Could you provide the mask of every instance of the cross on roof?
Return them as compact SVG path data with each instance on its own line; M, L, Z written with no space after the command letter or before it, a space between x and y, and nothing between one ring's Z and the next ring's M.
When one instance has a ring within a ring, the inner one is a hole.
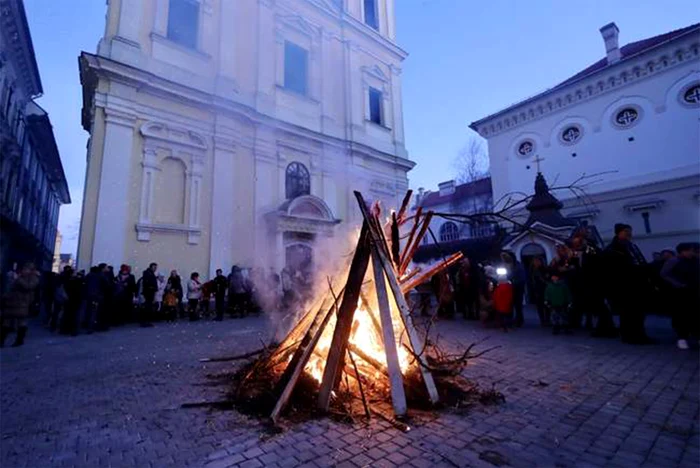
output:
M533 160L536 164L537 168L537 172L539 173L541 172L540 167L540 162L544 160L544 158L543 158L538 155Z

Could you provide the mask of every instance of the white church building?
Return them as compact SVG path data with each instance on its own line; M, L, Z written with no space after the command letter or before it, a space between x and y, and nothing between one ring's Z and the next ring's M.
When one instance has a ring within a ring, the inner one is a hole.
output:
M83 52L79 60L83 97L83 126L90 134L83 210L78 251L78 268L86 268L97 263L130 264L141 270L152 261L160 263L161 271L177 268L183 275L195 270L206 276L235 264L248 267L304 267L314 260L314 246L319 240L339 236L361 219L352 190L362 190L367 198L397 205L408 186L407 172L413 167L404 146L400 69L407 54L396 43L394 0L108 0L105 33L95 54Z
M510 193L531 193L537 170L541 171L551 187L570 185L585 175L600 174L596 178L580 181L586 196L569 192L553 192L564 204L563 215L582 224L595 224L604 241L612 239L614 223L627 223L633 227L635 240L646 255L684 241L697 241L700 234L700 23L691 26L619 47L619 28L613 22L601 28L605 54L603 58L565 81L544 92L469 125L488 141L494 201Z

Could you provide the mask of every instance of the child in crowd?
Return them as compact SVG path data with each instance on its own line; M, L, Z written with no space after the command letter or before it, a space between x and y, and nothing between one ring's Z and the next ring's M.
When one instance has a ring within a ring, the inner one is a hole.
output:
M493 291L493 307L496 314L496 319L498 326L503 328L504 332L508 332L508 328L513 312L514 289L512 283L508 280L506 272L501 272L497 269L498 282Z
M551 310L551 322L553 326L552 334L557 335L563 330L565 334L570 334L569 311L571 303L571 294L568 287L565 282L561 281L559 271L555 269L551 273L551 281L547 286L545 290L545 306Z

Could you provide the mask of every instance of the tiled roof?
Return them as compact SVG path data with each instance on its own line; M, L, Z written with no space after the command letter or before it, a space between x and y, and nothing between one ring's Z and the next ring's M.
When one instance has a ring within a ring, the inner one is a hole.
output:
M454 192L450 194L441 196L439 191L427 193L419 204L424 208L445 204L472 196L491 194L492 192L491 178L489 177L456 186Z
M672 40L696 29L700 32L700 22L692 25L663 34L638 41L630 43L620 48L621 60L637 55L668 41ZM554 90L604 69L607 65L607 58L603 58L576 74L552 88Z

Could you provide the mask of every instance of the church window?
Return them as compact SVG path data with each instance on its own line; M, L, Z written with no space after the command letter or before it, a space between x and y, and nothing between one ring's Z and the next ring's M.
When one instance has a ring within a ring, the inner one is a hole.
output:
M199 4L198 0L169 0L168 26L167 33L167 38L179 44L193 49L197 47L197 42L199 19Z
M310 194L310 176L307 168L302 164L297 162L293 162L288 165L286 172L285 182L286 190L286 199L293 199L300 196Z
M376 30L379 30L378 12L377 3L378 0L364 0L364 20L366 24Z
M308 50L286 40L284 54L284 87L289 90L302 95L307 95L308 79Z
M686 88L682 95L682 99L683 103L692 106L700 106L700 83L695 83L690 86Z
M528 156L534 152L534 144L535 143L530 140L525 140L518 145L517 152L520 156Z
M582 136L582 132L580 127L576 125L572 125L565 127L562 131L560 135L561 141L565 144L574 144L580 140Z
M445 222L440 228L439 234L441 242L448 242L456 240L459 238L459 230L457 226L454 222Z
M646 234L651 234L650 216L650 212L642 212L641 214L643 219L645 231Z
M624 128L630 127L637 123L640 117L640 113L639 110L633 107L625 107L617 112L615 115L614 120L615 125L619 127Z
M374 123L379 125L383 125L382 104L383 97L382 92L375 88L370 87L368 92L369 100L369 120Z

